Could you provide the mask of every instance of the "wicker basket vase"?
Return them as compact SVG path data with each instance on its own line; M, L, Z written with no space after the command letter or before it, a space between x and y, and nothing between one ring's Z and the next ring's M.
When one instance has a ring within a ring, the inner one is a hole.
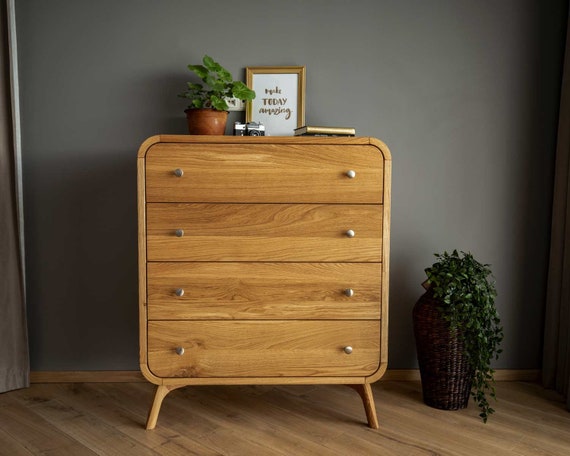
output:
M414 331L422 385L423 397L425 404L435 408L447 410L455 410L467 407L473 380L473 373L463 352L463 345L458 336L458 331L452 331L438 309L438 301L433 298L433 293L428 290L416 303L413 310Z

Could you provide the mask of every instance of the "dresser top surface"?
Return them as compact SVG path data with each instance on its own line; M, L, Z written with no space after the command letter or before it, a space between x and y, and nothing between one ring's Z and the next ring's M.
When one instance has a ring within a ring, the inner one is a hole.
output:
M262 144L285 145L330 145L330 144L351 146L354 145L370 145L376 147L382 155L384 160L391 160L391 155L389 149L384 142L378 139L370 137L347 137L293 136L265 136L261 137L257 136L211 136L189 135L156 135L148 138L141 144L138 154L138 158L144 158L148 150L154 145L158 143L214 144Z

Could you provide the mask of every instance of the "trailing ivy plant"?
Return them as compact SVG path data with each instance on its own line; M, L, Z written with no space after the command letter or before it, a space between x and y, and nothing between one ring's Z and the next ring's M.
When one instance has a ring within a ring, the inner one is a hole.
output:
M211 108L220 111L227 111L229 108L225 98L236 98L244 101L253 100L256 95L254 91L249 88L242 81L234 81L230 72L209 56L205 54L202 65L188 65L188 69L197 75L203 83L188 82L186 91L177 96L191 100L188 109L197 108Z
M472 254L455 250L451 253L435 254L437 261L430 267L425 269L428 278L427 283L431 288L434 296L441 304L440 311L452 330L457 329L457 333L464 346L465 354L474 373L473 381L470 394L481 410L480 416L485 424L488 418L495 410L490 406L487 394L496 400L494 385L494 371L491 366L492 361L498 359L501 352L500 344L503 339L503 330L495 304L496 289L490 265L477 262Z

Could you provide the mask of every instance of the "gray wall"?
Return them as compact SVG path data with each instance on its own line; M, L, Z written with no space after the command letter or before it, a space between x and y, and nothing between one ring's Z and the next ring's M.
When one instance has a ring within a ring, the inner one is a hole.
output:
M422 292L423 269L433 263L433 253L456 248L474 253L479 260L492 264L499 292L497 303L505 326L504 353L497 368L540 368L544 292L549 239L550 204L561 59L566 13L565 1L521 0L466 1L456 0L333 0L243 1L59 0L16 0L20 63L29 318L32 370L136 369L138 364L137 288L136 151L146 137L159 133L185 133L184 101L176 97L190 76L185 65L198 62L207 52L243 79L245 66L307 65L306 119L309 124L356 126L358 134L380 137L393 152L393 203L390 322L390 368L416 367L410 310ZM229 120L243 119L241 112Z

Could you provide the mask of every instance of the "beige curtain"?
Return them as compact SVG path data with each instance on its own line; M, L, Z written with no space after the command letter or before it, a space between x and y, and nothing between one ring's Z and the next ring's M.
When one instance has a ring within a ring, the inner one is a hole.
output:
M13 133L11 74L12 70L10 63L9 40L10 25L7 2L1 2L0 11L0 24L2 64L0 95L0 392L29 386L29 361L25 305L23 285L20 230L21 222L18 216L18 202L16 162Z
M567 406L570 411L570 33L568 33L566 45L559 120L556 158L550 258L545 321L545 331L543 361L543 382L545 387L555 389L565 397Z

